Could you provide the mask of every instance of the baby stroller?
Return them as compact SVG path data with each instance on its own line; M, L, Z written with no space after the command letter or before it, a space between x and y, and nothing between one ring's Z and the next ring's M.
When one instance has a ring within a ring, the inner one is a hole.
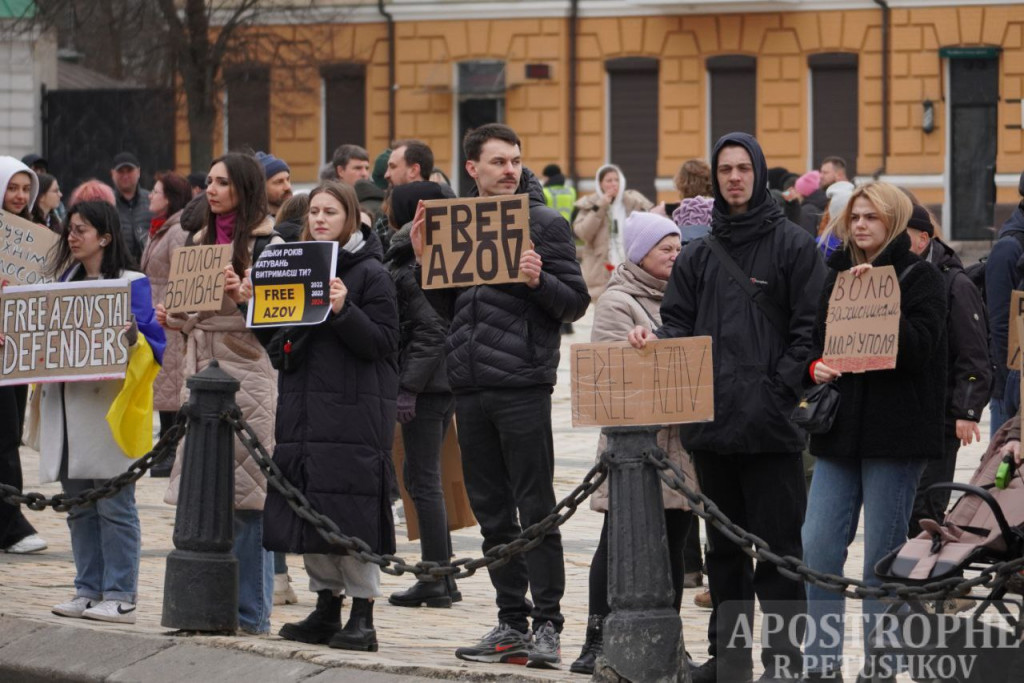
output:
M1021 647L1023 607L1021 597L1024 574L1016 573L997 578L984 596L965 596L936 603L917 601L896 601L884 612L889 624L881 623L875 631L889 626L889 633L873 633L868 636L868 662L858 681L893 681L891 667L871 666L889 656L889 661L900 661L899 669L918 682L956 681L960 683L1005 682ZM995 434L969 484L943 483L929 487L928 491L945 489L964 493L945 517L932 508L930 519L920 520L921 533L881 560L875 567L876 575L884 581L919 585L955 577L996 564L1024 557L1024 473L1013 468L1012 460L998 457L1012 423L1007 423ZM1024 672L1016 671L1012 680L1021 680Z

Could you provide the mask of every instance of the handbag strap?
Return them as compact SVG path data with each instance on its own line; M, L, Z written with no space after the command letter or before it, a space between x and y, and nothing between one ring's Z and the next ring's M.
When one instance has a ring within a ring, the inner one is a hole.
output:
M627 294L632 298L648 317L652 324L652 329L657 329L661 325L643 305L638 298L631 294Z
M728 252L712 234L707 234L702 238L730 275L740 287L761 309L772 324L784 338L788 336L788 317L775 302L770 299L763 290L754 285L749 276L745 274Z

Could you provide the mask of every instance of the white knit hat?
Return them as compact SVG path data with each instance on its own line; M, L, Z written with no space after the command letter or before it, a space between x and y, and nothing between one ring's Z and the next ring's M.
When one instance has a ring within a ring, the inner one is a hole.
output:
M634 264L639 264L649 251L665 237L669 235L680 235L680 231L677 225L671 219L657 214L636 211L629 215L622 230L623 244L627 259Z

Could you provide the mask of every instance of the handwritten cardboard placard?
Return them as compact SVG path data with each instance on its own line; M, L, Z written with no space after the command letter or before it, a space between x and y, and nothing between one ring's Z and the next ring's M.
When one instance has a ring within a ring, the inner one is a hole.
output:
M58 235L50 230L7 212L0 211L0 286L13 285L28 285L52 281L52 278L44 274L48 251L60 240Z
M848 270L838 274L829 302L826 324L823 361L835 370L854 373L895 368L899 337L900 301L900 289L897 276L892 266L881 266L869 270L857 279Z
M268 245L263 251L250 273L254 293L247 310L247 326L251 328L317 324L326 320L330 312L329 281L336 271L338 254L338 242L331 240Z
M130 289L128 280L104 280L91 282L59 283L6 287L0 295L0 316L5 342L0 349L0 385L23 384L35 382L79 381L124 378L129 350L125 329L131 318Z
M232 247L228 244L221 245L202 245L179 247L172 252L168 285L165 295L164 304L168 312L180 312L191 313L207 311L220 311L224 294L224 268L231 264Z
M573 426L588 426L655 425L712 421L714 417L712 350L711 336L649 341L643 350L634 349L628 342L577 344L571 346L571 393Z
M518 268L523 254L529 247L529 196L525 194L499 197L463 198L425 201L424 247L422 261L422 285L424 289L452 287L464 287L482 284L497 284L527 281Z
M1012 370L1019 370L1021 367L1021 356L1020 337L1017 326L1014 321L1017 319L1024 318L1024 291L1015 290L1011 292L1011 298L1009 310L1009 316L1007 354L1007 358L1006 363L1008 368Z

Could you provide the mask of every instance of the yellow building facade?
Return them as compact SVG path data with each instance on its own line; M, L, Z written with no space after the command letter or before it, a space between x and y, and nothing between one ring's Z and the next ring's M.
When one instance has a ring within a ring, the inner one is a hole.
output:
M347 141L363 143L374 157L394 138L417 137L433 147L437 167L457 179L460 162L459 137L478 102L490 102L497 117L520 133L526 164L536 170L553 161L588 190L594 174L616 148L611 135L650 137L654 189L660 199L673 201L672 177L685 159L708 157L716 124L744 108L770 163L802 174L830 153L815 135L842 117L854 121L856 143L842 139L860 178L877 174L911 188L922 200L941 209L948 229L959 169L981 163L996 185L996 219L1018 201L1017 182L1024 165L1024 3L919 2L830 1L672 3L664 0L509 2L385 2L396 40L390 45L388 23L372 3L334 3L299 22L270 26L290 49L278 49L262 66L268 70L268 150L288 161L295 180L312 183L330 154L328 126L349 100L362 110L345 114L364 129ZM354 67L365 97L335 97L328 112L324 73L337 63ZM844 102L840 91L821 103L831 59L844 67L856 93ZM630 105L653 107L650 130L629 130L630 119L614 120L616 107L625 113ZM749 81L718 79L745 70L750 74L747 100L733 103L728 85ZM188 130L182 113L177 132L177 167L188 171ZM634 91L633 63L650 75L650 89ZM221 150L233 145L227 121L216 143ZM978 146L992 147L990 160L969 157ZM988 79L993 85L975 92L972 88ZM394 48L394 84L388 58ZM627 100L610 91L619 84ZM227 119L235 113L227 101Z

